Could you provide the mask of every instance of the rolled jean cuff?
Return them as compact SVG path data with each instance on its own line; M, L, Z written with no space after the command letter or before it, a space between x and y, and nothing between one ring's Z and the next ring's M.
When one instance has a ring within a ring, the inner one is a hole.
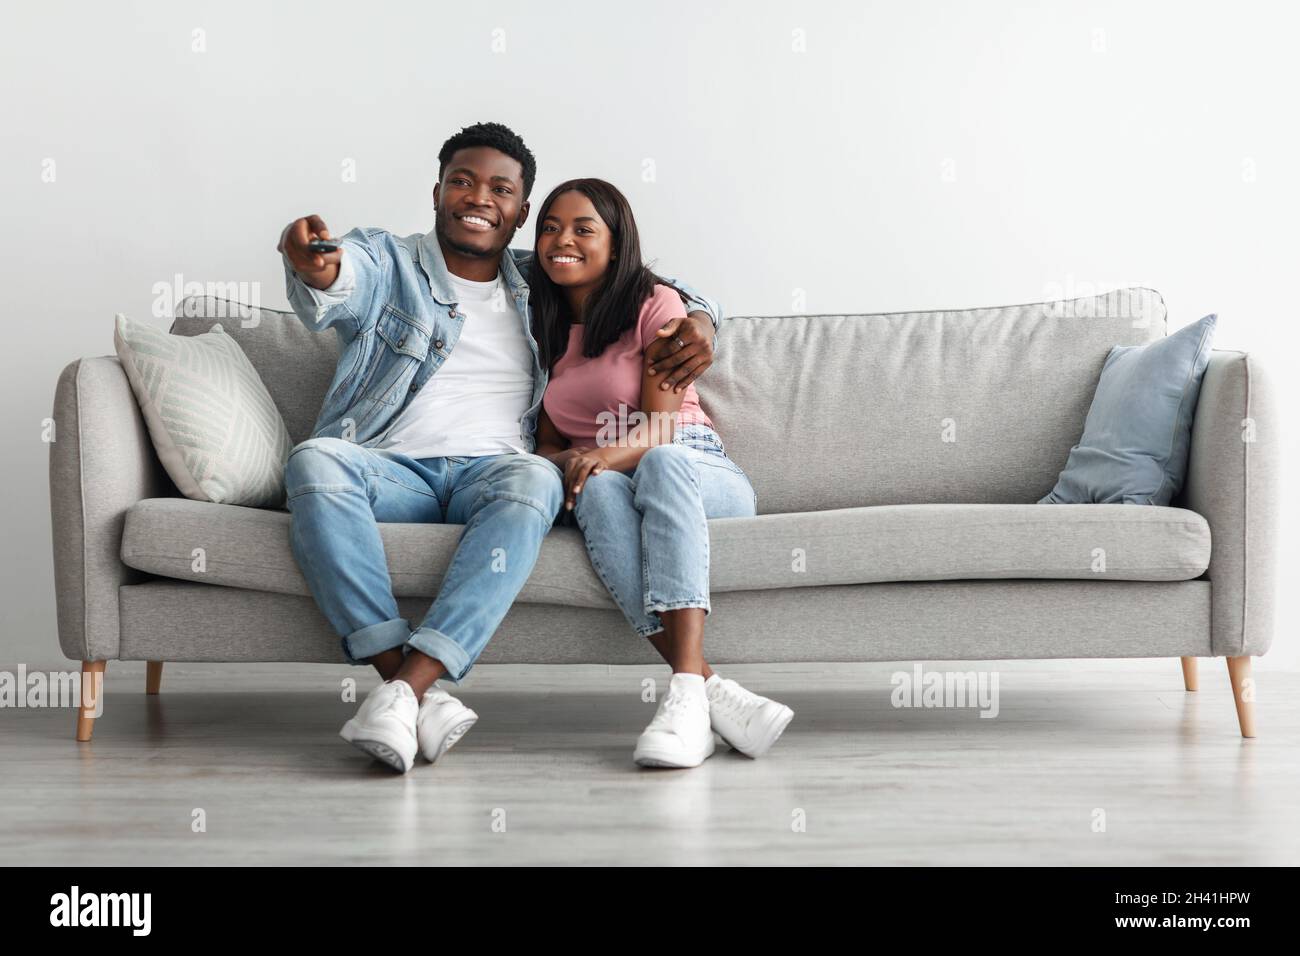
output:
M707 597L667 602L648 600L644 607L645 613L656 613L664 611L670 611L688 608L699 608L705 610L707 616L710 612L710 601Z
M441 662L447 671L446 679L457 685L469 671L473 663L464 649L449 637L431 628L421 627L408 636L406 652L413 648Z
M364 627L343 638L342 642L344 653L352 663L364 663L367 659L385 651L401 646L407 641L410 635L410 624L406 619L396 618Z

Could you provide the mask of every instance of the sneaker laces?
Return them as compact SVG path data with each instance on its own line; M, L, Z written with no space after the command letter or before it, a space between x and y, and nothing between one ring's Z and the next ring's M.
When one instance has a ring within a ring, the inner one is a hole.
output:
M756 695L730 680L721 681L715 694L710 700L710 706L719 708L743 722L745 722L761 704L761 699Z
M395 687L393 691L389 696L379 713L396 712L401 704L409 700L408 695L403 693Z
M686 695L670 690L661 701L657 712L651 723L652 728L656 725L661 726L672 724L672 719L675 715L688 712L692 707L692 699Z

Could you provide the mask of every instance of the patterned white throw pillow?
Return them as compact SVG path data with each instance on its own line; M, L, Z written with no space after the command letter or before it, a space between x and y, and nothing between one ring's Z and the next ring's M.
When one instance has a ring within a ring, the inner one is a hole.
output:
M284 502L283 467L292 445L282 418L260 377L237 343L216 323L209 332L194 336L172 335L117 314L113 342L145 420L160 461L181 493L192 499L247 506L282 507Z

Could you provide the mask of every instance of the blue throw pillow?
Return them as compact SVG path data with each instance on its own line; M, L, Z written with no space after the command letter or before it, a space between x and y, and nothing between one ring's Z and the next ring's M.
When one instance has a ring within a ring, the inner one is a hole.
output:
M1143 346L1120 346L1113 348L1104 364L1079 444L1073 448L1053 490L1038 503L1110 503L1168 505L1181 488L1186 474L1191 427L1200 387L1209 358L1217 317L1212 314L1162 339Z

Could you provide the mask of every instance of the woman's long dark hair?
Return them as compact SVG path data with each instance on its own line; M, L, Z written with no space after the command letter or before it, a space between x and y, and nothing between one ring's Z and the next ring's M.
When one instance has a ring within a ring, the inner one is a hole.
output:
M641 306L652 294L656 283L673 285L652 272L642 261L638 232L630 205L622 193L610 183L595 177L568 180L554 188L545 199L536 216L534 255L529 280L533 335L539 346L542 367L550 371L568 349L570 323L576 320L563 289L552 281L543 268L537 250L546 218L553 203L563 192L576 191L587 197L611 232L611 260L600 285L590 294L584 305L583 356L595 358L637 322Z

